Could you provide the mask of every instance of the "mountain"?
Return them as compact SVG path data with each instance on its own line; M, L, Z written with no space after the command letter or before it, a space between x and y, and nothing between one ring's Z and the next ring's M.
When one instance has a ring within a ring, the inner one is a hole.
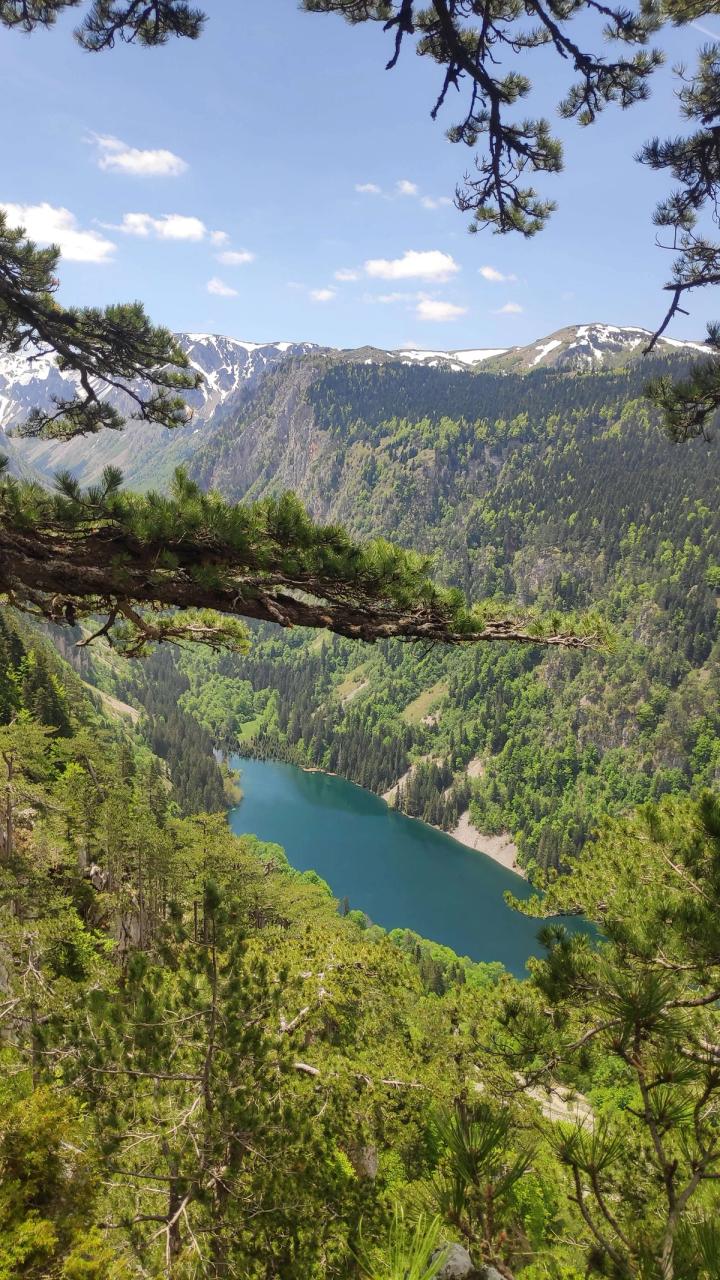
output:
M67 444L42 440L12 440L8 450L6 433L23 422L32 408L51 408L54 398L67 398L78 381L75 375L58 371L54 355L18 353L0 358L0 445L8 451L17 468L22 464L48 476L60 468L69 468L85 482L91 481L110 463L118 466L137 484L154 482L194 451L196 439L222 411L225 405L246 395L279 363L317 350L316 344L305 342L256 343L217 335L182 333L176 335L192 366L204 376L200 390L186 394L194 413L189 426L171 433L162 427L130 422L122 433L103 431L90 443L82 438ZM122 396L112 398L122 408Z
M672 347L641 360L642 330L629 331L624 340L625 358L619 366L617 338L598 333L599 326L579 326L538 342L523 362L521 349L479 361L456 368L448 353L425 353L426 359L413 358L421 353L384 352L370 347L339 352L323 350L272 370L252 394L214 425L213 431L198 439L187 465L204 486L218 488L233 500L289 489L296 491L317 519L341 520L363 535L379 531L424 546L428 515L413 522L423 509L423 499L418 495L406 534L407 503L396 501L392 485L387 492L378 482L360 496L357 475L371 467L367 449L394 473L398 457L412 473L421 466L432 472L431 457L444 433L443 422L511 421L524 413L539 422L564 409L585 410L609 393L608 379L612 373L612 397L623 400L640 397L650 375L686 368L689 351ZM422 422L425 447L417 456L395 442L405 423L410 436ZM587 372L579 371L572 362L582 357L583 343L608 343ZM488 445L471 466L497 465ZM566 352L568 364L548 367L542 363L558 359ZM405 475L404 489L413 487L414 474ZM606 371L605 359L617 366ZM502 362L511 356L517 367Z
M34 440L9 440L5 433L22 423L32 408L50 408L54 397L66 397L77 381L73 375L59 373L53 355L20 353L0 358L0 447L10 455L14 469L50 476L60 468L68 468L84 482L93 481L110 462L123 470L127 482L138 488L165 483L175 466L190 459L226 423L244 414L245 408L268 375L279 368L309 358L310 382L318 369L345 364L372 366L395 364L418 370L417 388L424 387L423 377L430 369L455 374L465 383L476 374L484 378L466 397L470 413L473 396L482 405L486 374L531 373L546 370L568 373L613 369L638 361L651 333L646 329L598 324L568 326L526 347L441 350L360 348L341 351L306 342L258 343L210 334L178 333L178 341L204 379L201 389L186 396L195 414L189 426L169 434L164 428L130 423L123 433L104 431L94 438L91 447L84 438L67 444ZM706 350L702 344L662 338L656 349L656 355L693 355Z
M567 326L526 346L446 351L430 351L403 349L387 353L404 363L410 362L432 367L440 367L459 372L469 369L497 370L519 372L541 368L576 372L614 368L631 359L639 358L652 336L651 331L639 327L593 323ZM704 343L660 337L655 349L656 354L665 355L677 352L709 354Z
M512 348L502 353L490 353L491 367L519 372L540 368L582 372L592 370L615 368L634 358L639 358L653 335L645 328L593 323L565 327L527 346ZM687 354L708 354L708 348L702 343L661 337L655 348L655 354L664 355L680 352Z
M554 867L575 857L603 814L618 813L643 800L720 783L720 643L717 632L720 577L720 447L700 439L680 448L665 439L643 391L648 378L664 371L682 376L695 349L671 347L640 360L643 332L582 333L583 326L539 343L546 357L582 358L585 341L608 343L590 367L493 369L491 361L466 371L398 359L387 353L317 353L272 371L247 401L199 446L189 463L191 475L236 501L293 488L318 520L342 523L360 537L384 536L433 556L436 575L479 600L498 596L549 610L598 609L616 631L612 651L578 656L482 645L455 651L391 645L366 646L262 629L247 657L221 663L220 676L251 686L246 722L236 721L245 749L335 771L392 798L414 816L457 829L514 841L524 866ZM225 686L200 663L191 672L197 704L220 735L214 707L227 708Z
M383 792L424 759L440 762L435 773L404 782L402 804L416 815L451 824L461 799L482 832L510 831L525 862L553 866L577 853L600 814L672 791L720 781L717 595L720 586L719 449L701 440L680 449L664 440L643 391L648 378L664 371L682 375L702 346L667 342L642 359L647 330L583 324L559 331L524 349L460 352L385 351L369 347L345 351L290 344L257 345L191 334L182 339L207 376L194 424L173 434L140 426L62 447L19 441L19 456L39 466L73 465L86 479L112 458L135 484L160 484L181 460L199 482L239 501L293 488L317 519L342 522L360 537L381 535L434 556L436 574L478 599L499 595L549 609L600 608L619 632L614 653L582 657L491 648L452 653L380 645L373 652L334 642L328 662L302 635L264 637L228 674L250 686L250 723L263 751L293 751L303 762L330 768ZM202 662L196 692L202 705L210 674ZM12 378L2 394L11 402ZM228 708L224 691L215 704Z
M204 380L198 391L187 393L187 400L194 412L193 426L201 425L234 393L257 384L268 370L282 360L317 349L316 344L284 342L257 343L216 335L179 332L176 337L192 368L201 373ZM50 409L54 398L66 398L77 383L77 374L59 373L53 353L28 353L24 351L0 358L0 427L7 431L22 423L33 408Z

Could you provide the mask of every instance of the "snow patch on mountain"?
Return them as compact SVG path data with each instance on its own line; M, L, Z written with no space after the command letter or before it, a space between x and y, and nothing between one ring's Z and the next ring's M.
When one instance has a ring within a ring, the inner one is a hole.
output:
M405 364L415 363L430 367L441 367L453 372L462 372L486 361L506 354L509 348L472 349L452 351L445 351L402 348L397 350L390 350L382 353L394 360L398 360Z
M107 464L119 466L128 482L141 486L167 481L173 467L185 462L203 441L268 374L286 360L313 353L318 357L376 364L392 361L461 374L489 370L496 374L548 370L570 373L621 367L629 359L639 359L652 334L645 328L594 323L565 327L524 347L445 350L413 348L389 350L368 347L340 352L311 343L286 341L257 342L219 335L190 332L175 335L191 366L203 376L200 388L185 395L194 415L189 425L171 432L157 426L129 422L124 432L102 431L90 441L82 437L67 443L43 439L22 439L11 433L34 409L51 410L55 402L75 396L78 375L59 371L54 354L39 350L20 352L0 357L0 452L10 453L14 467L29 467L48 477L61 468L68 468L84 482L95 480ZM709 354L703 343L662 337L654 348L655 354ZM133 406L104 386L99 393L129 414Z
M188 438L206 432L217 411L226 407L233 397L252 390L270 370L283 361L316 350L318 345L307 342L281 342L257 343L214 334L180 333L175 335L191 366L203 376L200 388L184 396L193 413L189 426L171 432L161 427L129 421L124 432L102 431L90 443L82 437L64 444L53 440L12 438L11 454L47 476L62 468L68 468L84 481L94 480L107 464L119 465L128 479L151 476L156 465L162 469L164 459L182 462ZM78 375L59 371L54 354L36 350L27 350L0 358L0 433L9 432L23 423L33 409L52 410L55 401L71 399L76 393ZM129 415L133 408L126 398L103 385L98 393Z
M550 352L562 344L559 339L552 339L547 342L540 344L536 347L537 354L531 364L534 366L541 362Z
M639 358L653 336L650 330L636 326L622 326L600 323L592 323L566 327L526 347L514 348L496 362L496 367L516 371L543 368L571 371L586 371L615 367L624 363L627 358ZM704 344L694 341L668 339L662 336L652 349L655 355L668 355L672 351L686 350L689 354L699 353L712 354Z
M488 349L460 350L449 353L455 360L460 361L463 365L472 366L486 361L493 358L506 354L509 348L492 348Z
M192 367L202 375L203 381L198 390L187 394L186 398L193 411L195 428L206 421L218 407L237 391L253 386L275 365L289 356L305 355L316 348L316 344L305 342L280 342L256 343L218 335L180 332L176 336ZM26 350L0 358L0 429L9 430L23 422L33 408L50 410L55 399L66 399L74 395L78 380L77 375L69 372L59 373L54 354L35 349ZM100 396L113 395L107 388L103 388Z

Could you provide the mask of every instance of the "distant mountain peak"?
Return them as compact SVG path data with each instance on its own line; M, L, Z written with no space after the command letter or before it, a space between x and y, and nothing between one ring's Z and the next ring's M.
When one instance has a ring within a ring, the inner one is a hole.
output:
M564 327L528 345L484 348L444 350L407 347L382 353L384 358L430 367L440 367L459 372L487 366L488 371L506 371L521 372L545 368L565 371L609 368L635 355L639 356L653 334L650 330L637 326L624 326L593 322ZM660 337L655 348L655 354L668 354L675 350L708 354L708 348L701 342Z
M278 341L264 343L247 341L224 335L179 332L175 335L193 367L203 375L204 382L197 392L188 393L187 399L193 408L196 427L233 393L254 384L273 366L288 356L306 354L317 349L317 343ZM75 374L58 372L54 354L24 351L0 358L0 430L9 430L23 422L32 408L50 408L54 397L66 397L78 380Z
M34 408L51 409L54 400L72 397L78 376L58 371L55 355L25 351L0 358L0 452L8 452L17 469L23 463L47 475L60 468L70 468L83 480L94 479L109 462L134 475L152 472L153 456L163 453L176 462L182 461L189 447L187 438L204 430L215 413L236 396L253 389L269 371L285 359L317 351L317 343L281 341L266 343L251 342L223 335L192 333L177 333L178 342L189 358L190 365L203 376L200 387L184 396L194 413L189 426L172 432L130 421L124 432L102 432L90 443L82 437L66 444L50 440L8 440L4 433L20 425Z
M650 330L637 326L621 326L598 322L566 326L528 345L511 348L498 363L505 369L518 372L539 368L586 371L612 367L634 355L639 357L653 334ZM708 354L708 348L701 342L672 339L661 337L654 349L656 355L668 354L676 350Z

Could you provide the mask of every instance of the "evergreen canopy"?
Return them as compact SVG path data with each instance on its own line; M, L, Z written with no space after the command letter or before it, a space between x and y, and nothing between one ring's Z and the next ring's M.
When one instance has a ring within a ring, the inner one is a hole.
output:
M248 1280L431 1280L435 1248L461 1241L480 1276L493 1267L507 1280L715 1280L719 1273L720 1087L720 802L716 794L670 798L614 821L529 912L583 911L603 932L596 944L551 922L525 982L400 929L387 935L357 910L344 915L317 875L292 870L279 847L231 834L223 814L180 817L164 771L127 724L100 717L84 683L22 621L0 615L0 918L5 973L0 1026L0 1266L5 1276L73 1280L184 1280L197 1275Z

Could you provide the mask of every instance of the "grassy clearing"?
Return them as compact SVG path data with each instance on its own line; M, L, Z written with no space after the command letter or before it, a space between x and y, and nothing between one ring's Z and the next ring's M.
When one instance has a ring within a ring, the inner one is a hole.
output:
M237 737L239 741L246 741L253 738L261 728L264 718L260 715L253 719L242 724L237 731Z
M365 663L351 671L336 688L336 692L341 699L345 699L352 695L364 684L366 675L367 663Z
M113 719L123 718L128 719L137 724L140 718L140 710L126 703L93 685L83 680L85 687L89 689L93 695L98 696Z
M316 635L308 645L308 652L315 654L321 652L326 645L330 643L330 637L328 633L321 631Z
M428 689L423 691L410 703L403 709L402 718L408 725L417 725L421 723L424 717L448 696L449 686L447 681L441 680Z

